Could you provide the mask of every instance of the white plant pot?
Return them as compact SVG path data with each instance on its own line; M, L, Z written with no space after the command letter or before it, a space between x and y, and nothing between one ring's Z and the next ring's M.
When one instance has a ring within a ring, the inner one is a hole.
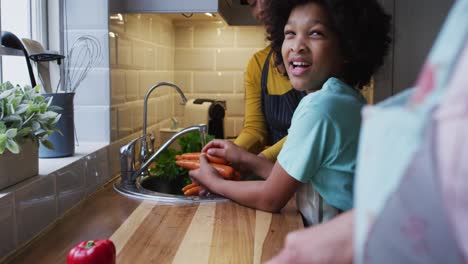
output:
M21 181L34 176L38 174L38 146L31 141L27 141L22 147L20 154L13 154L7 150L0 156L0 190L15 184Z

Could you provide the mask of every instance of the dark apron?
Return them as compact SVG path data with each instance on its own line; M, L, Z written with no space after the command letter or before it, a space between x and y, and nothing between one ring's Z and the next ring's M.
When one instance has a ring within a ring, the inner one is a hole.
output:
M272 54L271 50L264 63L261 79L261 90L262 110L265 118L268 135L267 142L268 145L273 145L288 134L288 130L291 124L291 120L294 112L300 101L307 93L293 89L282 95L269 95L268 93L267 84L270 58Z

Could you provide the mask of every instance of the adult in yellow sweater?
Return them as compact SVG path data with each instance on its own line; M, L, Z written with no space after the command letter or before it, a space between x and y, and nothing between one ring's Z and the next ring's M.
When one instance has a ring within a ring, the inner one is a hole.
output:
M269 46L254 54L249 62L244 76L245 96L245 106L244 127L239 136L235 139L234 143L250 152L262 155L271 161L275 161L285 140L292 115L300 100L305 95L294 90L285 74L285 70L282 64L275 66L275 59L271 52L271 48ZM264 22L263 17L263 13L269 0L247 0L251 8L252 14L260 23Z
M269 46L254 54L249 62L244 77L245 81L245 111L244 128L234 142L237 145L253 153L259 153L270 160L275 161L278 154L285 140L293 113L303 95L303 94L293 89L288 79L281 71L282 69L275 66L274 58L271 54L271 49Z
M293 89L286 75L283 64L276 65L274 57L269 46L254 54L249 62L244 76L245 96L245 105L244 128L234 142L237 145L251 152L262 155L271 161L275 161L286 138L292 115L300 100L306 94ZM247 0L250 6L253 14L259 22L263 22L263 12L269 0Z

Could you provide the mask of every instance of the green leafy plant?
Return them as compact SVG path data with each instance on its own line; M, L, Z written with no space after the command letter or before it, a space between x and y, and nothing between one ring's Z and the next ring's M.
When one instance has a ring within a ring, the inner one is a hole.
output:
M200 152L202 148L202 144L200 135L198 132L194 131L187 134L179 139L178 142L181 148L182 153L193 152ZM214 135L206 135L205 139L206 143L214 139Z
M170 181L181 175L186 174L186 170L176 165L175 162L176 161L175 156L183 153L172 148L168 148L163 151L158 157L155 162L154 166L150 170L150 175L153 176L158 177L162 179Z
M177 179L182 179L183 186L191 183L187 170L180 167L175 164L175 156L183 153L192 152L201 152L202 146L201 139L199 133L195 131L187 134L183 136L178 139L178 143L182 151L180 151L170 148L167 149L162 152L155 161L154 165L149 171L150 176L157 177L166 181L173 181ZM205 138L206 142L208 142L214 139L214 136L208 134Z
M61 115L54 111L60 110L59 107L51 105L52 101L52 97L46 98L40 94L40 86L33 87L27 86L13 85L9 82L0 84L0 154L3 154L6 149L15 154L20 153L20 146L27 140L31 140L37 144L40 141L46 148L53 148L52 143L46 139L51 134L56 131L55 125L59 120Z

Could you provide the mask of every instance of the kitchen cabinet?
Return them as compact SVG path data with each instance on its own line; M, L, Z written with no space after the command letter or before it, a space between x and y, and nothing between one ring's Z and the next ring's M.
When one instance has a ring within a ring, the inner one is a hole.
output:
M405 89L410 88L414 84L437 35L450 9L454 2L453 0L442 1L438 0L379 0L387 12L392 15L393 30L392 35L392 45L385 63L383 67L375 77L374 88L374 101L378 102Z
M216 13L220 15L228 25L257 25L258 23L255 18L251 15L251 11L249 6L246 2L238 0L199 0L195 1L191 0L173 0L169 1L165 0L109 0L109 7L110 13L122 13L126 14L135 13L183 13L187 14L194 13Z

